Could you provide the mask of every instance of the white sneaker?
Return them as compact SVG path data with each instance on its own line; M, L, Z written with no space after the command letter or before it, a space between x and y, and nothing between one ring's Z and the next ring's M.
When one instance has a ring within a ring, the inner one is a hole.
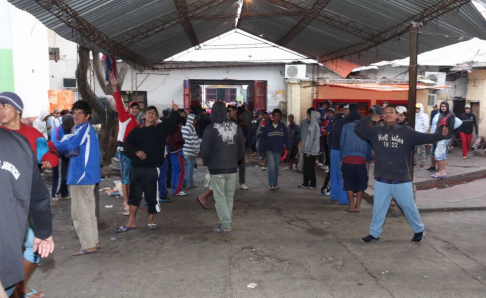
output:
M317 163L317 166L322 167L324 165L321 163Z
M182 191L181 191L178 193L174 195L178 196L186 196L186 193Z
M321 165L320 168L324 170L328 170L328 166L326 165Z
M269 190L274 190L275 189L273 185L269 185Z
M290 170L291 169L288 165L287 167L286 165L285 170Z
M250 188L244 184L242 184L238 187L243 190L247 190Z
M266 167L262 167L262 171L266 171L267 168Z

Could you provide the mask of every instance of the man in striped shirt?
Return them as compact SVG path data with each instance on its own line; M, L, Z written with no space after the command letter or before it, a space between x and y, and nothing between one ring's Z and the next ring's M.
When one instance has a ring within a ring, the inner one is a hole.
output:
M187 187L190 188L194 188L198 186L194 184L193 178L194 168L197 156L199 152L200 148L200 141L195 128L197 124L198 120L195 114L188 115L186 124L181 128L182 134L184 141L183 151L185 160L185 168Z

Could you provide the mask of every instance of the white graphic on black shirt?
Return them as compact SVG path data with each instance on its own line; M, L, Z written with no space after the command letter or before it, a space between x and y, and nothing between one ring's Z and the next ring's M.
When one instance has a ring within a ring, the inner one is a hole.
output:
M214 128L218 130L219 134L222 138L222 142L229 144L234 144L234 137L237 133L237 125L231 122L225 122L221 123L216 123L214 124Z
M9 172L13 175L16 180L18 180L20 173L16 167L12 164L6 161L3 161L3 163L0 161L1 166L0 169L5 170Z
M378 141L383 142L383 146L385 147L398 148L399 145L403 145L404 143L404 141L400 136L396 135L391 135L391 138L388 133L386 134L378 134Z

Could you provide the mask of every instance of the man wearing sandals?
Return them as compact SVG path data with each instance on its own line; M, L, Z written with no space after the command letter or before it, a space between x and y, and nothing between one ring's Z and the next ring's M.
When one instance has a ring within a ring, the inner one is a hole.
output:
M155 214L161 210L157 210L157 188L158 174L157 169L163 165L165 154L166 141L169 134L177 129L180 119L179 108L176 104L172 103L172 111L167 121L158 124L159 116L156 107L152 106L147 107L145 114L145 123L142 125L133 129L124 141L124 152L131 160L132 167L130 171L130 178L128 203L129 207L129 219L127 223L117 228L115 232L122 233L136 228L136 213L140 205L143 193L148 206L148 228L153 231L158 227L153 221Z
M208 167L210 174L210 178L217 214L221 225L214 229L213 232L226 234L231 232L233 201L235 191L237 163L244 157L245 147L243 133L236 123L228 120L226 113L226 108L224 102L215 102L211 112L211 124L204 131L201 149L201 154L204 165Z
M67 156L71 156L69 164L67 183L70 187L71 195L71 214L74 227L82 248L71 255L78 256L88 254L95 253L99 247L98 231L97 220L95 212L95 196L94 192L96 184L101 181L100 160L100 152L98 136L94 128L90 123L92 114L92 110L88 103L84 101L78 101L73 104L75 131L71 134L67 134L60 140L54 140L56 147ZM75 155L72 151L76 151Z
M435 134L419 133L408 126L401 126L396 123L397 115L395 108L387 106L384 110L384 115L375 114L365 117L357 123L354 129L355 133L362 139L370 142L375 153L375 160L374 173L375 181L373 213L370 229L370 234L361 240L365 243L380 239L385 218L390 205L391 198L394 197L402 209L408 222L415 234L412 239L412 243L421 243L425 237L424 225L421 221L419 213L413 197L413 192L409 168L412 150L414 146L424 144L433 143L448 138L448 127L440 126ZM384 119L384 126L370 126L372 121L377 122Z
M124 210L122 213L123 216L128 216L129 214L128 198L129 194L129 174L131 167L131 161L124 153L123 148L123 144L126 138L133 129L139 125L137 119L140 109L138 102L134 101L130 102L127 110L124 105L120 92L118 89L118 80L113 73L109 73L109 79L113 89L113 94L115 102L116 110L118 114L119 126L117 140L117 151L116 156L119 160L121 183L122 181L123 202Z

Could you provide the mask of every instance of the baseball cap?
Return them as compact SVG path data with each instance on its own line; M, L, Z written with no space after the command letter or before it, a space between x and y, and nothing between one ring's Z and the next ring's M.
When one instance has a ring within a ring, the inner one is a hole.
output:
M342 107L345 109L349 109L349 104L346 104Z
M335 112L334 108L329 108L325 111L334 113Z
M139 106L139 103L136 101L131 101L128 106L129 108L133 106Z
M416 108L419 108L417 109L421 108L420 104L417 103L416 106Z
M465 109L470 109L471 107L468 103L466 106L465 104Z
M397 113L398 113L402 114L407 112L407 108L403 106L397 106L396 109Z
M56 114L60 113L60 110L58 109L54 109L53 113Z
M16 94L12 92L4 92L0 93L0 103L4 103L12 105L18 112L22 113L23 111L23 103L20 97Z

